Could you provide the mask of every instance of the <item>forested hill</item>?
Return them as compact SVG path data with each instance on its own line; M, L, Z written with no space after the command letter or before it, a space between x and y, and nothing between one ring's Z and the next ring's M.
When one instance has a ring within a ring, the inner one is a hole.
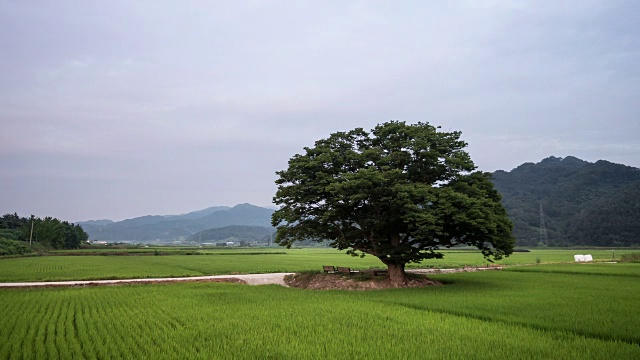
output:
M214 207L182 215L151 215L115 222L102 221L99 225L94 221L78 223L88 232L90 240L145 242L170 242L178 240L185 240L189 237L204 230L234 225L270 227L271 215L274 210L260 207L249 204L240 204L231 208L227 207Z
M274 234L274 230L272 227L256 226L232 225L224 227L216 228L202 231L193 235L187 239L187 242L196 243L202 243L211 242L216 243L229 241L236 242L241 244L254 242L258 243L269 244L272 242L272 237Z
M592 163L573 157L560 158L556 157L549 157L536 164L526 163L509 172L497 171L493 174L495 187L502 195L504 204L514 225L514 232L518 245L537 245L540 239L540 205L542 205L548 237L548 245L555 246L585 245L598 246L624 246L640 244L640 169L635 168L602 160Z
M0 218L0 241L16 241L33 242L43 245L48 248L59 249L73 249L77 248L88 239L88 235L80 225L67 222L51 217L43 217L45 218L33 217L29 218L21 217L15 214L6 214ZM6 246L17 246L5 242L5 246L0 246L0 255L13 254L2 250L7 250Z

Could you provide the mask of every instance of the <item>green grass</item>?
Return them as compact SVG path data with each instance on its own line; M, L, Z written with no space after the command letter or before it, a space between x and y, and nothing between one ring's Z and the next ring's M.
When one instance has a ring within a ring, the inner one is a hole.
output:
M526 268L550 271L500 271L438 275L433 277L450 284L438 287L358 292L301 290L274 286L251 286L232 284L194 283L76 288L14 289L0 291L0 358L62 358L268 359L635 359L640 358L640 316L637 310L639 291L640 264L625 264L622 268L628 276L609 275L607 266L617 269L619 264L604 264L591 274L574 265L539 265Z
M500 261L496 261L496 264L507 265L536 264L538 258L542 264L555 263L574 263L574 254L591 254L596 261L611 261L614 254L618 261L622 254L631 253L635 250L627 249L618 249L612 250L598 249L580 250L556 248L550 249L533 249L529 252L516 252ZM445 256L442 260L430 260L425 263L441 268L452 267L458 267L462 265L482 265L488 263L480 256L474 256L474 254L479 254L475 251L464 251L450 250L444 252Z
M572 273L576 266L572 265L550 265L554 271L546 272L490 271L492 272L451 274L433 277L451 284L435 289L434 301L425 303L423 295L416 291L408 291L401 300L392 300L393 303L427 311L434 311L488 321L521 326L548 331L566 332L591 338L640 344L640 317L637 310L638 300L640 293L640 265L622 267L627 276L622 276L617 270L615 275L608 274L608 270L600 269L602 274L587 273L580 271ZM610 264L613 268L618 265Z
M533 272L556 273L594 275L630 276L636 277L640 277L640 273L633 270L638 268L638 264L622 263L574 263L572 264L566 264L558 265L552 264L541 266L516 266L505 269L506 271L523 272Z
M292 272L321 269L323 265L343 266L358 269L380 268L385 267L379 260L369 255L364 258L352 257L333 249L288 249L281 248L259 249L209 249L201 250L208 255L116 256L46 256L31 258L0 259L0 282L33 281L85 280L104 279L194 276L245 273ZM581 250L545 249L522 253L517 253L496 263L506 265L536 264L536 258L540 258L542 263L550 263L573 262L573 256ZM445 268L487 264L478 251L449 250L444 252L444 259L428 260L420 264L412 264L407 268L426 267ZM612 252L608 250L588 250L595 260L611 260ZM633 251L616 249L616 257Z
M364 259L350 257L334 250L289 250L283 254L281 248L280 251L261 255L229 255L228 251L219 256L214 255L200 256L191 255L155 256L56 256L33 258L7 259L0 261L0 281L42 281L84 279L169 277L210 275L237 273L255 273L284 272L319 269L328 263L338 263L345 266L364 268L383 265L376 259L370 256Z

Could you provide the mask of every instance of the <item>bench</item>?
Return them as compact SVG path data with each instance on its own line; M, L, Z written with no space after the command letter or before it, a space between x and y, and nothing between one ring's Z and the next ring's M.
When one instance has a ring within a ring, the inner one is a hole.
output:
M323 269L324 273L331 274L335 274L337 271L335 267L333 266L323 266Z
M373 270L373 276L387 276L388 272L387 270Z
M341 274L345 274L350 275L359 273L359 271L353 270L347 267L338 267L337 270L337 272Z
M388 275L388 271L385 269L366 269L368 270L363 270L360 272L371 276L386 276Z

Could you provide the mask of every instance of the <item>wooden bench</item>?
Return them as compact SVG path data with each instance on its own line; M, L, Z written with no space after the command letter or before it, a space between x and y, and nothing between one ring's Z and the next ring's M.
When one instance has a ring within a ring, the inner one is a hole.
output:
M350 275L359 273L359 271L351 270L350 268L346 267L338 267L337 270L338 273L343 274Z
M387 270L373 270L373 276L387 276L388 272Z
M338 272L334 266L323 266L323 269L324 273L330 274L334 274Z
M366 270L362 270L361 273L366 274L370 276L386 276L388 275L388 271L385 269L368 269Z

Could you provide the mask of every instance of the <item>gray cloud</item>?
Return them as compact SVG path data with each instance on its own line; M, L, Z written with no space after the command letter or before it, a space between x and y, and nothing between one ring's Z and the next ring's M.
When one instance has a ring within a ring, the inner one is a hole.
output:
M55 216L71 220L98 218L119 219L147 214L175 213L209 206L247 202L268 206L274 193L274 172L285 167L289 157L331 132L359 127L367 129L387 120L428 121L452 130L461 130L475 162L482 170L510 169L526 161L538 161L544 157L573 155L592 161L600 158L640 167L639 114L637 95L640 91L640 6L631 1L461 1L457 2L313 1L162 2L152 1L95 3L83 1L38 2L0 0L0 45L2 49L0 80L0 211Z

